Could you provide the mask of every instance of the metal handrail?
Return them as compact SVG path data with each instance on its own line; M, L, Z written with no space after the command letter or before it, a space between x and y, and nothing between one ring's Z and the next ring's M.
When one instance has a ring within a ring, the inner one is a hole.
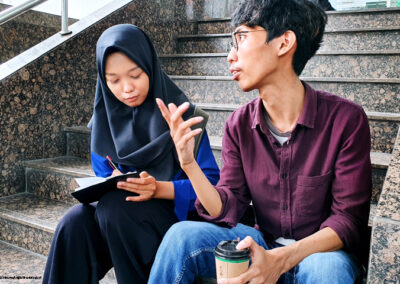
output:
M0 25L26 12L32 8L42 3L48 1L46 0L31 0L26 2L25 2L17 6L12 7L0 12Z
M44 2L49 1L47 0L29 0L17 6L12 7L0 12L0 25L5 23L10 20L22 14L39 5ZM62 21L62 26L60 34L62 35L66 35L71 33L72 32L68 30L68 0L62 0L62 7L61 11Z

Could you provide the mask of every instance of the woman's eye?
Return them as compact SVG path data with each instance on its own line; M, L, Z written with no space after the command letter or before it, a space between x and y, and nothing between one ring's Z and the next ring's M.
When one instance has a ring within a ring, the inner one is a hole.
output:
M132 74L129 76L134 79L135 79L139 78L142 73L142 72L138 73Z
M109 82L112 84L115 84L119 82L119 79L115 80Z
M245 39L245 35L243 34L239 34L239 40L242 41Z

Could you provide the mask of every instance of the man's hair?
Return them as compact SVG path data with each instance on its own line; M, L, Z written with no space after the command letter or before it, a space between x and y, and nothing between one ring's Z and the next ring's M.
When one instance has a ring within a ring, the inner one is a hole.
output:
M320 46L325 27L327 21L327 17L324 11L319 7L307 0L242 0L232 17L232 25L236 27L244 24L250 27L259 26L263 27L268 32L267 43L283 34L289 30L293 31L296 35L297 47L293 57L293 66L295 73L299 76L310 58L314 55Z

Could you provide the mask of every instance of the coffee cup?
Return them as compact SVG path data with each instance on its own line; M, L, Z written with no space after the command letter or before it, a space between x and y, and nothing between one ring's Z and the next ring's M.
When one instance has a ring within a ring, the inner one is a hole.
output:
M238 276L247 271L249 266L250 255L250 251L248 248L243 250L237 250L236 246L239 242L235 240L231 240L229 241L223 241L218 244L214 251L216 266L217 279L228 278L233 278Z

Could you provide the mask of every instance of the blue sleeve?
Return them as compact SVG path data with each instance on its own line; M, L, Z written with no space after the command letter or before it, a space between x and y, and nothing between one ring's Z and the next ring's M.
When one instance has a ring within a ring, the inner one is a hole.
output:
M103 177L107 177L111 175L113 171L111 167L106 159L92 152L91 153L91 161L93 170L96 176Z
M172 182L173 182L175 194L175 213L179 221L186 220L189 212L195 210L194 204L196 199L196 195L190 181L182 170L175 178ZM219 179L219 169L212 152L208 136L206 130L202 138L199 148L199 151L196 160L203 172L211 183L214 185L216 185Z

